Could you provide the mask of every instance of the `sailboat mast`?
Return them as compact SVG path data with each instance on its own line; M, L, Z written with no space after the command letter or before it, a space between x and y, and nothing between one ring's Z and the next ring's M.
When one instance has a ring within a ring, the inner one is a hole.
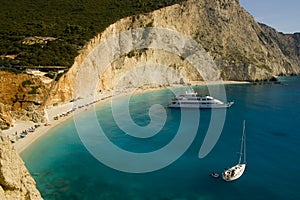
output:
M239 162L237 163L241 164L242 155L244 154L244 162L246 161L246 157L245 152L246 154L245 150L246 152L245 135L245 119L243 122L243 131L241 144L240 149L240 153Z
M245 119L244 121L243 132L243 136L244 150L244 163L246 163L246 139L245 126Z

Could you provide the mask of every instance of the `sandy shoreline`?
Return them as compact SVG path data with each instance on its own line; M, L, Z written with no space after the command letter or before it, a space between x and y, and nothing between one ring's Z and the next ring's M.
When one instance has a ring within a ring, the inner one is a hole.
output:
M68 119L73 116L74 108L76 109L76 112L83 111L92 107L97 106L108 101L109 101L113 98L118 98L130 95L133 93L136 94L166 88L147 88L145 89L139 89L135 91L127 91L113 95L112 92L99 93L99 94L91 99L85 99L79 100L75 102L70 102L52 107L46 109L47 116L48 120L47 121L48 125L46 124L40 124L35 128L34 127L37 125L30 121L15 121L14 126L7 130L3 130L2 133L10 138L10 139L15 141L13 145L19 154L36 141L44 135L51 129L60 124ZM194 86L198 85L202 85L233 84L249 84L249 82L225 81L216 81L207 83L203 82L194 82L190 83ZM22 131L23 133L26 129L28 134L21 138L20 138ZM34 128L34 131L32 132L28 132L30 128ZM184 85L174 85L174 87L179 87ZM19 138L16 141L16 137Z

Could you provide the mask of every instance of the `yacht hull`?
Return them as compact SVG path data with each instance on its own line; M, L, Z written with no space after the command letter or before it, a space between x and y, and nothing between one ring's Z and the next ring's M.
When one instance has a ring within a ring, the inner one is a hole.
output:
M225 170L222 174L222 177L224 181L233 181L241 177L245 170L246 166L246 164L238 164L234 166L229 169Z
M230 102L222 104L208 104L192 103L182 103L178 102L180 103L170 104L167 106L170 108L184 108L201 109L208 109L223 108L227 108L232 107L230 106L234 103L232 102Z

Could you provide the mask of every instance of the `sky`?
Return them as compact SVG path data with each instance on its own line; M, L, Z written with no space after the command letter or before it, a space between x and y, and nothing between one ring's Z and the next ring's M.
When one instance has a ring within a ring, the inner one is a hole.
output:
M240 5L244 8L252 15L253 15L256 21L266 24L276 29L277 31L285 33L291 33L300 32L300 0L240 0Z

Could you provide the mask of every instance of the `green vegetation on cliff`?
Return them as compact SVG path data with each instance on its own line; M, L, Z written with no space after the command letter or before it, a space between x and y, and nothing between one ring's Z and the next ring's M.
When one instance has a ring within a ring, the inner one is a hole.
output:
M18 0L12 1L0 0L0 57L0 68L18 66L65 66L70 67L73 63L74 58L85 43L107 27L119 19L128 16L147 12L183 1L184 0L89 0L85 1L81 0L52 0L48 1L40 0Z

